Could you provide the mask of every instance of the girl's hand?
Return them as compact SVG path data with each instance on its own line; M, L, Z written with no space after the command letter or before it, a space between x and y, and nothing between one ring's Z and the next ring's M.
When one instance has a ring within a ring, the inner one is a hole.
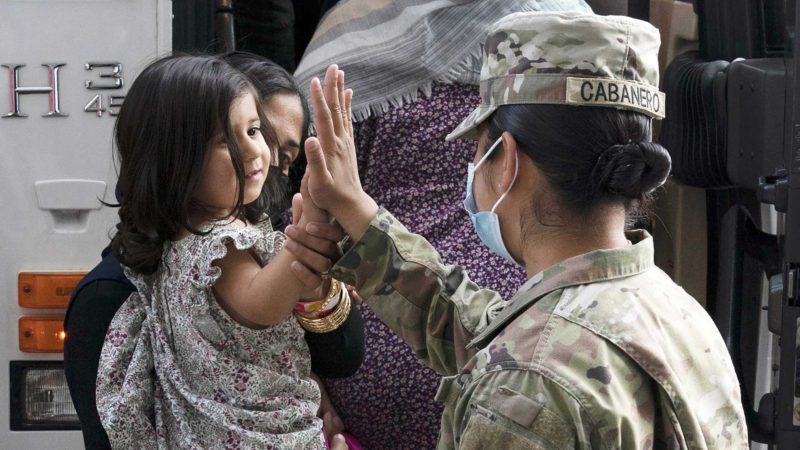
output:
M308 180L306 176L302 178L300 190L300 196L302 203L300 208L302 219L305 219L305 223L312 222L330 222L331 218L328 212L320 208L312 201L308 188ZM292 198L293 209L296 196ZM299 219L296 223L293 219L294 224L299 223Z
M305 146L308 167L304 178L313 203L331 213L353 239L359 239L368 227L378 210L377 203L363 191L358 175L351 117L352 90L344 91L344 73L335 65L331 65L327 70L323 87L316 77L311 83L311 94L314 113L314 122L318 137L307 138Z
M314 234L312 235L306 230L312 222L307 214L309 205L313 205L313 203L308 201L304 201L301 194L296 194L292 199L292 224L286 227L285 234L292 240L297 241L304 246L322 255L326 256L333 261L337 261L341 256L341 250L337 244L344 238L344 233L341 227L336 223L331 223L327 220L328 214L322 210L318 210L326 220L320 221L313 221L313 226Z

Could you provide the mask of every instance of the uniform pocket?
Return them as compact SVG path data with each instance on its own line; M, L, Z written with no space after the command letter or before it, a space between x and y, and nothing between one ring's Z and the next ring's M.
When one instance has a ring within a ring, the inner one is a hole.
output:
M465 450L495 448L506 450L527 449L570 449L575 448L574 426L544 406L544 398L531 398L516 392L502 385L496 394L485 404L470 403L466 427L461 437L459 448Z

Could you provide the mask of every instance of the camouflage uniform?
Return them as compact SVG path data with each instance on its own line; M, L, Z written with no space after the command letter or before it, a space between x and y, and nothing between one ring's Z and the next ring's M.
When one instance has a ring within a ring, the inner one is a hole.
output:
M380 211L364 235L331 270L335 277L356 286L373 310L431 367L445 376L436 399L445 403L441 426L439 449L554 449L577 448L612 449L746 449L748 444L737 379L728 352L714 324L700 305L653 264L653 241L645 231L629 232L630 247L610 250L598 250L563 261L530 279L511 300L505 302L495 292L477 287L459 267L446 267L425 239L408 231L385 210Z
M438 447L468 449L553 449L576 448L619 449L743 449L749 447L737 378L726 348L714 324L702 307L653 264L653 241L645 231L629 232L630 247L598 250L568 259L531 278L507 303L497 293L477 287L460 268L443 266L436 251L421 237L410 233L385 210L380 211L365 234L331 270L336 277L356 286L372 308L430 367L445 375L436 398L445 404ZM596 16L578 12L515 13L494 23L484 46L480 88L482 102L447 139L475 136L477 126L502 105L539 103L629 109L657 119L664 116L664 94L658 91L658 31L647 23L625 17Z

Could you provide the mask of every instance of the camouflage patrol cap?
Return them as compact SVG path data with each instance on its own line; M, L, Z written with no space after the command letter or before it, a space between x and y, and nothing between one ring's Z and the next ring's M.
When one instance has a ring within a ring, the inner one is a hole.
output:
M658 90L658 53L660 38L658 30L646 22L622 16L600 16L577 11L537 12L516 13L503 17L491 27L483 48L483 62L480 78L481 104L445 139L450 140L474 136L478 125L489 117L499 106L513 104L556 104L613 107L641 112L653 118L663 119L665 105L664 94Z

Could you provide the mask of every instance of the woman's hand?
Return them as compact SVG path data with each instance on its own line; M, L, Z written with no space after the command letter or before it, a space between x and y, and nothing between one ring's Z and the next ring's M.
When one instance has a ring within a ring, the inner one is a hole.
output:
M358 174L351 116L352 90L344 90L344 72L338 70L335 64L327 69L323 87L317 77L311 81L311 93L317 137L306 139L305 149L308 162L305 178L309 194L315 204L331 213L353 239L358 240L366 230L377 212L378 208L374 200L365 193L361 185Z
M342 433L344 430L344 425L342 420L337 413L328 393L324 383L314 372L309 375L317 384L319 388L321 397L318 415L323 421L323 430L329 442L333 442L335 435ZM346 443L343 448L347 448Z
M338 223L329 221L329 215L323 210L317 209L312 202L308 201L300 194L295 194L292 200L292 224L286 227L285 232L291 241L295 241L315 252L327 257L332 261L337 261L342 255L341 250L338 244L344 237L344 232ZM320 221L310 218L311 214L310 207L316 210L313 214L319 218L321 213L324 220ZM313 224L314 235L310 234L306 231L308 225Z
M338 244L344 237L343 231L338 224L329 222L329 217L327 212L318 209L312 202L303 199L302 194L296 194L292 199L292 225L287 226L285 232L289 239L286 244L286 249L298 260L293 263L293 269L300 277L306 287L301 294L301 299L317 299L323 297L331 286L322 277L331 267L342 255L341 250ZM324 221L314 222L317 236L311 236L305 230L305 226L311 215Z
M330 224L322 222L309 222L306 230L290 224L286 229L286 234L300 244L311 247L318 245L324 245L329 240L341 235L341 229L337 227L331 227ZM361 305L364 301L354 286L346 285L347 290L350 296L352 303L356 305ZM341 253L333 260L336 261L341 257Z

